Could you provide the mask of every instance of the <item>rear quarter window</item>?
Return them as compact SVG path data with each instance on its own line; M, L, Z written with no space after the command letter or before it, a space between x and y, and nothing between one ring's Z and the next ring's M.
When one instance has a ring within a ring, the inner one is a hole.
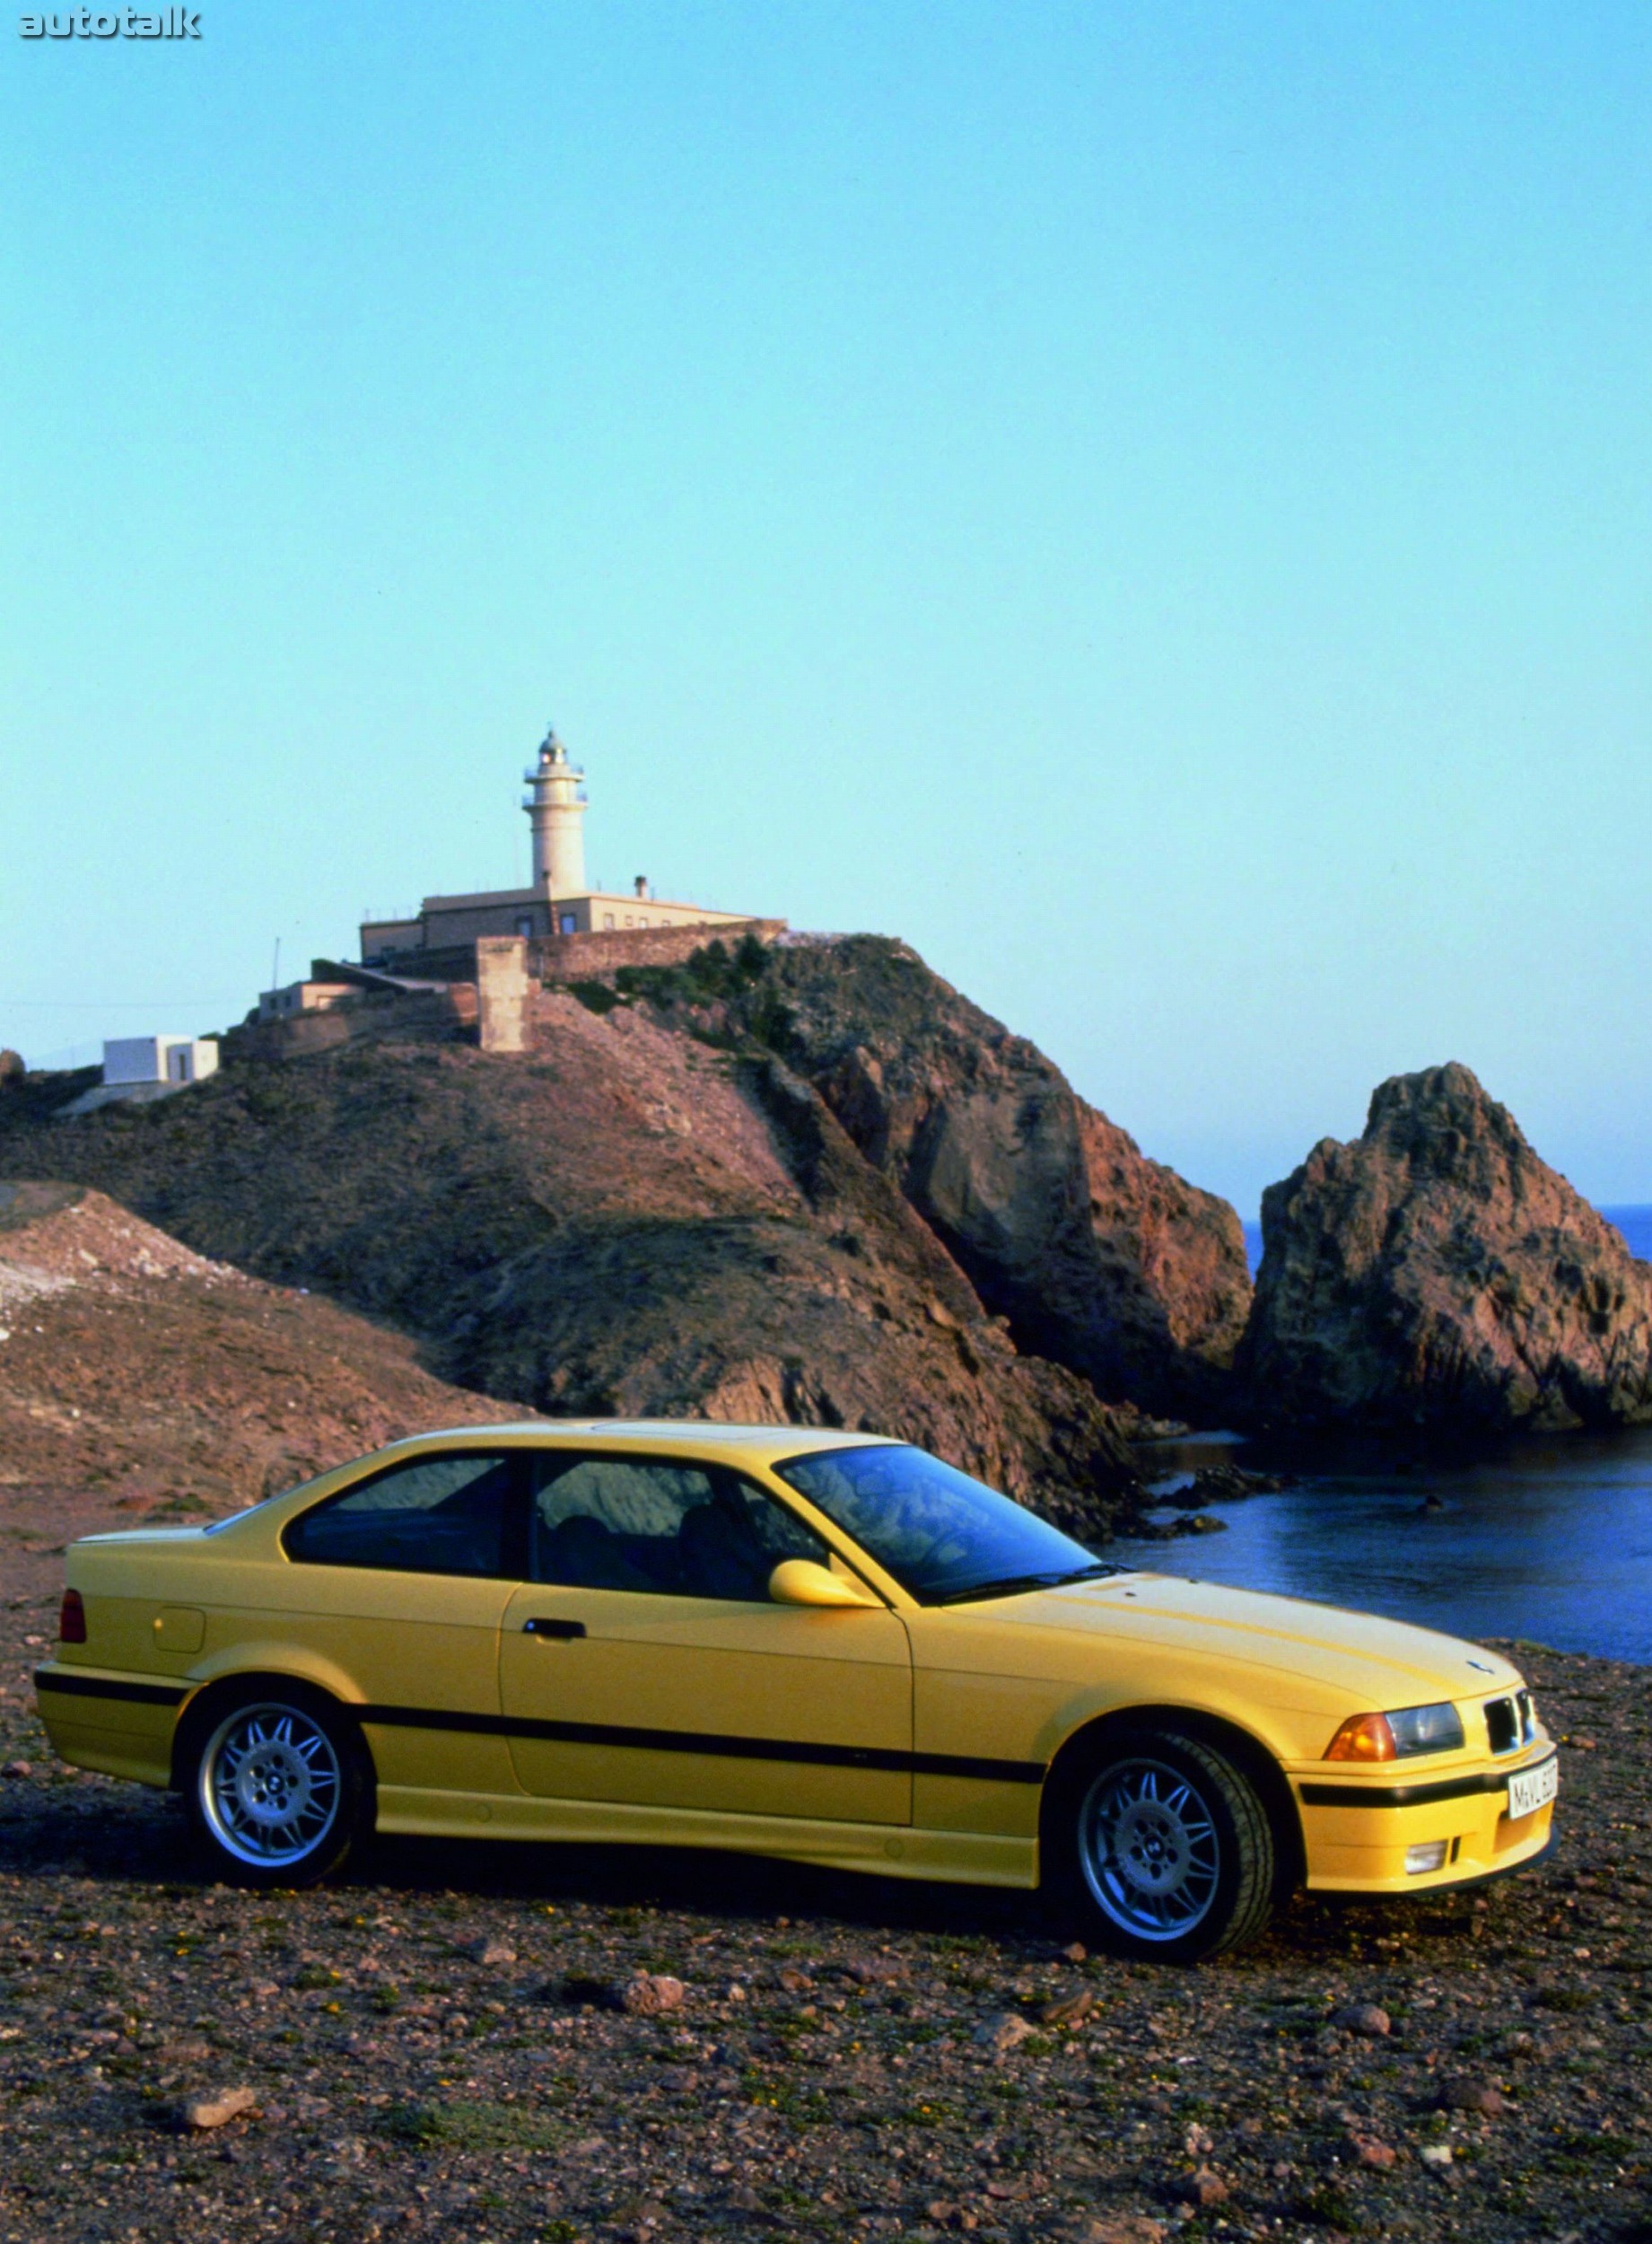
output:
M297 1563L455 1575L497 1576L506 1573L519 1465L512 1454L463 1452L408 1459L316 1505L289 1523L282 1538L287 1556Z

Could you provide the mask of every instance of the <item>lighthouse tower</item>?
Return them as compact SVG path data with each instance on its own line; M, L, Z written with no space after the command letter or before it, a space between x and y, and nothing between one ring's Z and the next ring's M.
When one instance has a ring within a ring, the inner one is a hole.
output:
M586 800L582 791L583 772L570 764L565 749L552 729L548 729L534 767L523 776L529 791L523 806L529 820L532 835L534 887L552 898L582 896L587 889L583 846L583 820Z

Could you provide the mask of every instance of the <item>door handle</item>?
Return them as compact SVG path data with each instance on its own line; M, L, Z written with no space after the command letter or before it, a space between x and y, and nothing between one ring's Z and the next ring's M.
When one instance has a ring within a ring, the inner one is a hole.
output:
M534 1617L525 1621L522 1633L545 1638L570 1640L582 1638L587 1635L585 1625L581 1621L548 1617Z

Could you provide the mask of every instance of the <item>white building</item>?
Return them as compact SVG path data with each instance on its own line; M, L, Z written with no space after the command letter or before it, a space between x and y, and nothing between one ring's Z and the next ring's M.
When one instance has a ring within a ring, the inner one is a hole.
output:
M104 1085L162 1084L175 1088L203 1080L216 1072L219 1065L218 1039L165 1035L105 1040L102 1074Z
M217 1073L219 1064L218 1039L163 1035L105 1040L101 1083L87 1091L59 1111L66 1116L78 1116L117 1102L147 1103L166 1098Z

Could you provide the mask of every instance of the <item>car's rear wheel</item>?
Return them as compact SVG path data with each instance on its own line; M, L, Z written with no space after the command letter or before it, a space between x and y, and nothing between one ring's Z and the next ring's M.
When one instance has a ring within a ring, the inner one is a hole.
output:
M363 1825L370 1782L364 1747L348 1718L320 1694L290 1687L247 1695L212 1709L195 1765L190 1801L198 1829L222 1863L239 1882L285 1886L312 1885L340 1866Z
M1211 1744L1170 1728L1112 1732L1062 1773L1045 1826L1046 1879L1058 1903L1096 1944L1132 1957L1191 1963L1256 1937L1271 1915L1277 1876L1275 1839L1268 1813L1254 1784L1234 1760Z

